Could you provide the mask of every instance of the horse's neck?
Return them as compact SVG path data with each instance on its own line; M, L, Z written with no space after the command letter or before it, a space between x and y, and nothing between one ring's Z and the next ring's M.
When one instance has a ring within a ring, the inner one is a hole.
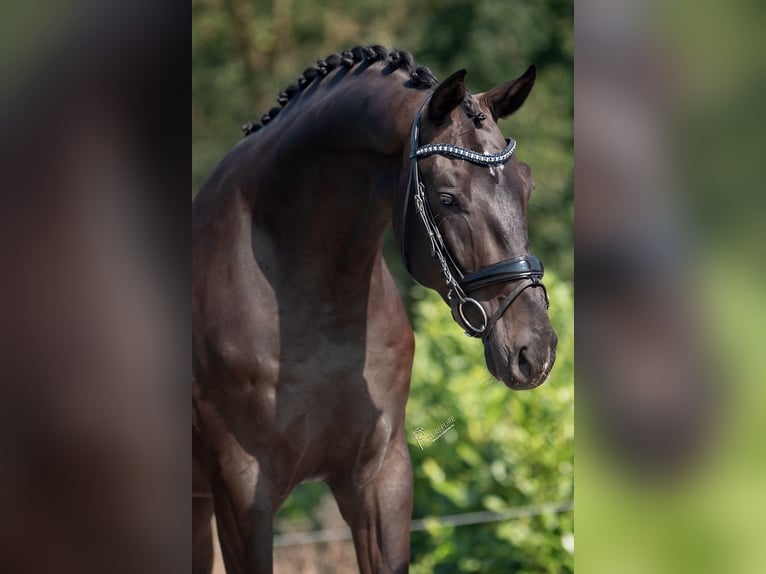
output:
M394 195L401 192L404 148L409 130L409 121L424 93L391 86L387 91L379 80L366 95L363 90L350 90L337 94L335 100L329 93L312 106L309 100L291 114L287 110L257 135L261 139L256 146L260 167L251 201L254 227L266 236L279 255L279 264L290 268L293 273L302 273L305 280L331 275L342 282L345 277L357 278L371 268L379 257L382 237L390 221Z

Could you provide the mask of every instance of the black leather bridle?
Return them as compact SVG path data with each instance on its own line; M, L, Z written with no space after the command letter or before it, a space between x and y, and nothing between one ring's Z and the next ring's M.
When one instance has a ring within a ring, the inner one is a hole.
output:
M433 155L441 155L470 162L483 167L503 164L509 160L515 150L516 142L512 139L507 139L507 147L497 155L484 154L449 144L442 143L419 146L419 135L422 111L432 96L428 96L420 106L412 125L410 137L410 173L403 205L402 234L402 256L407 270L412 274L407 246L407 219L409 204L413 201L430 243L431 254L437 261L448 288L447 299L453 311L453 316L468 336L486 338L492 331L495 325L516 298L527 288L538 287L543 289L547 306L548 296L542 281L544 270L541 260L534 255L524 255L482 267L470 273L464 273L445 243L435 220L418 168L418 160ZM470 296L471 292L490 285L510 282L520 282L503 300L497 310L491 316L478 301ZM471 307L478 313L479 320L469 318Z

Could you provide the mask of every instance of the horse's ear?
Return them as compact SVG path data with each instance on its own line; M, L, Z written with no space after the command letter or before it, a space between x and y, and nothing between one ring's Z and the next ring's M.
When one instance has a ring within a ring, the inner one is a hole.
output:
M466 69L462 69L454 73L437 87L432 96L428 106L428 118L433 124L438 125L444 123L454 109L463 102L466 94L464 79L467 73Z
M536 67L532 64L523 75L518 78L495 87L477 96L480 101L484 103L491 113L495 121L499 119L504 118L512 114L520 108L532 90L536 77Z

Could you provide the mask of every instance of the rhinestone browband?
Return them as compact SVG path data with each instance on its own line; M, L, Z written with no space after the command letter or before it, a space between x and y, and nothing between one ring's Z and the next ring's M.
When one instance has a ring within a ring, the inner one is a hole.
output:
M516 147L516 141L510 138L506 140L508 145L501 153L494 155L481 153L463 148L450 144L439 143L435 144L426 144L416 150L415 155L418 159L438 154L464 160L482 166L486 166L502 164L508 161L514 152Z

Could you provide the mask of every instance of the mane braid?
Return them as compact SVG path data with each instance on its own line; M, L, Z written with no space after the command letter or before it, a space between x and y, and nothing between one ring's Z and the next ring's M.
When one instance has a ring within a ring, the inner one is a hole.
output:
M371 65L380 61L388 62L383 70L383 74L389 74L397 70L403 70L409 74L409 79L405 85L410 88L417 89L427 89L435 86L439 81L429 68L417 65L409 52L397 49L389 50L381 45L372 45L367 47L357 46L344 52L331 54L325 58L317 61L316 65L306 68L301 75L297 78L296 83L289 86L279 93L276 99L279 106L274 107L262 116L259 123L246 123L242 128L245 137L260 130L273 120L280 112L297 94L301 93L316 80L320 80L338 68L349 69L359 64Z

